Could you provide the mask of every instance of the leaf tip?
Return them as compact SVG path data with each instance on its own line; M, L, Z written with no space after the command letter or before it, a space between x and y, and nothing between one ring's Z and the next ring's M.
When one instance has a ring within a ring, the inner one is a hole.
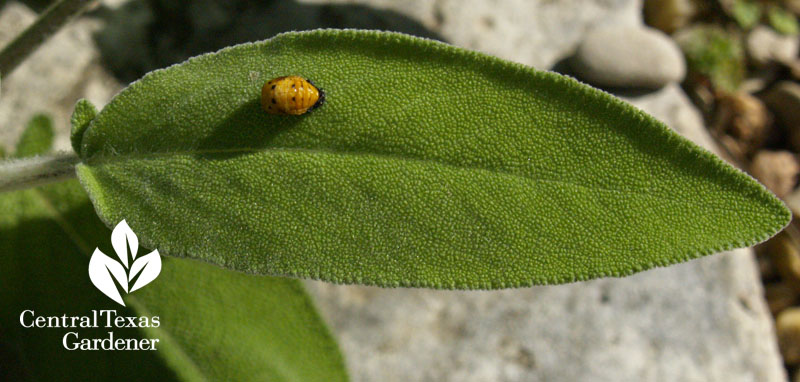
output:
M75 153L81 156L81 143L83 135L91 122L96 116L98 112L97 108L89 101L85 99L80 99L76 104L70 120L71 126L70 141Z

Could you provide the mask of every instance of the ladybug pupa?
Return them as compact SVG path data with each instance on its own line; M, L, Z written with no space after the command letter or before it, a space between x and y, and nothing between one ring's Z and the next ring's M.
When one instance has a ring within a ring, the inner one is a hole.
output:
M323 104L325 99L325 94L323 89L318 88L310 80L297 76L285 76L271 79L263 85L261 95L261 105L264 111L271 114L284 115L301 115L317 108Z

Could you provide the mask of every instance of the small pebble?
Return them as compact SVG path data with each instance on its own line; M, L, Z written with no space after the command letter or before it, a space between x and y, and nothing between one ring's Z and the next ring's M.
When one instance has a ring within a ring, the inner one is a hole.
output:
M787 63L793 61L797 58L800 45L800 40L795 36L791 36L783 35L766 26L760 25L751 30L746 39L746 47L748 55L752 63L757 66L762 66L771 63Z
M685 75L686 68L682 53L677 45L665 34L655 29L639 27L603 26L589 31L569 62L578 77L592 84L602 87L643 88L660 88L669 83L682 81Z
M774 317L782 311L792 306L797 301L798 291L785 283L776 283L772 284L765 285L765 296L770 310Z
M800 188L793 190L793 192L788 195L784 197L784 201L790 209L795 216L800 216Z
M759 148L766 138L771 122L771 117L766 107L761 100L747 93L741 92L723 94L718 102L715 122L716 128L736 138L744 152L752 152Z
M780 350L786 364L793 365L800 363L800 307L791 307L780 312L776 319L776 329Z
M780 233L766 243L769 255L775 267L782 277L786 285L800 291L800 252L795 242L785 233Z
M800 0L782 0L781 2L783 6L785 6L787 10L795 14L795 16L800 16Z
M697 7L693 0L646 0L644 3L644 14L646 23L666 33L671 33L688 24L688 23L697 12Z
M800 165L796 156L792 153L788 151L776 151L762 150L756 153L750 166L750 173L780 198L790 194L794 188L797 180L797 176L800 171Z
M788 133L792 147L796 151L800 151L800 84L790 81L781 81L766 92L762 97L766 105L775 116L777 121Z

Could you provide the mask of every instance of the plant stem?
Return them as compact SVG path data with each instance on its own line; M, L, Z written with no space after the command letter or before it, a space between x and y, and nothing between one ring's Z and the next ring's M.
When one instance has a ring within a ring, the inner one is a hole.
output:
M36 21L0 51L0 75L3 79L10 74L19 64L43 42L49 37L56 32L73 17L81 13L92 0L59 0L48 8L40 15Z
M73 153L59 153L54 155L15 159L11 159L0 161L0 192L12 191L65 180L76 176L75 169L75 165L79 162L79 158Z

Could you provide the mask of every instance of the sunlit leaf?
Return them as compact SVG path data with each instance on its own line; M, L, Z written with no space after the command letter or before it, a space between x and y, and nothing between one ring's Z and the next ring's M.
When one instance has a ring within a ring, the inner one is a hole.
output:
M778 6L773 5L773 6L768 7L767 16L769 23L774 29L783 34L795 36L800 32L800 27L798 24L797 17L792 13Z
M781 229L791 217L784 205L753 179L669 130L665 125L616 98L567 78L432 41L393 33L325 30L284 34L267 41L233 47L149 74L120 93L93 119L81 139L79 176L102 219L110 226L125 218L144 244L166 255L185 256L252 273L316 278L335 282L451 288L497 288L568 282L606 276L620 276L762 241ZM324 106L302 116L267 115L258 104L263 83L282 75L299 75L314 81L328 95Z
M81 99L76 104L71 119L71 133L70 138L72 147L76 153L80 154L80 144L83 134L88 127L90 122L97 114L97 108L86 99Z

